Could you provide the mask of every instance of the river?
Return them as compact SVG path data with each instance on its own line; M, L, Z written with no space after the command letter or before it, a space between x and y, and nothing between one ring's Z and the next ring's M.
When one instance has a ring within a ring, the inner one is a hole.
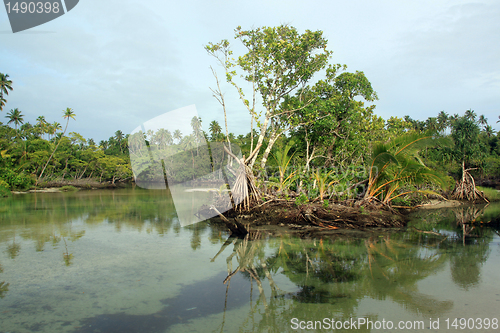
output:
M304 239L285 234L278 237L271 237L259 231L251 231L251 239L230 239L225 229L206 221L182 227L168 193L162 190L136 189L82 191L69 193L34 193L17 195L0 201L0 332L297 332L301 331L378 332L402 331L415 332L446 332L456 330L494 332L499 330L500 283L500 240L496 229L487 227L488 222L500 216L500 204L433 210L422 210L415 214L408 229L360 234L341 233L320 239Z

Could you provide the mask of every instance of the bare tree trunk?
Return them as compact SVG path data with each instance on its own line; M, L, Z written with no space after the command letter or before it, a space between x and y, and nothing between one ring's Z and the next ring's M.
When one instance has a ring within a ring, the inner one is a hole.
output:
M461 180L457 181L455 188L452 193L452 198L460 200L475 201L479 199L486 201L484 202L489 202L485 197L483 193L476 188L474 179L469 171L474 169L465 169L465 164L462 160L462 176Z
M257 145L253 151L252 150L250 156L253 156L249 161L248 165L252 170L258 155L258 151L259 151L262 145L267 129L268 124L271 118L271 112L272 111L268 110L266 112L266 116L264 121L260 128L260 132L258 140Z
M260 165L263 170L267 162L268 157L273 146L276 141L283 132L277 132L279 131L275 129L271 135L268 145L265 150Z
M38 182L42 177L44 172L52 157L57 149L63 138L68 126L69 122L69 117L68 117L66 126L64 131L54 150L50 156L43 169L40 175L35 183L35 187L38 183Z

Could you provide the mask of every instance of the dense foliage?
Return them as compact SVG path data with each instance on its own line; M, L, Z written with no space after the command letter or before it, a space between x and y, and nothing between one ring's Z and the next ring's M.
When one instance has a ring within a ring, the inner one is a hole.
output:
M499 138L484 116L477 116L473 110L451 116L443 111L425 120L415 120L408 116L383 119L374 113L377 94L363 71L347 72L347 65L329 64L332 52L327 50L327 41L320 31L300 33L291 26L265 27L247 31L235 28L235 39L242 43L247 52L235 58L229 40L206 44L205 49L223 68L226 80L233 86L250 115L249 133L236 136L228 128L226 106L216 70L212 69L218 89L211 89L224 110L225 129L215 120L207 122L209 133L202 131L202 120L196 117L191 120L192 134L162 129L125 135L119 130L111 137L98 143L75 132L66 133L70 119L75 119L75 113L68 108L62 112L66 122L64 130L58 121L50 123L41 115L35 124L25 123L22 111L15 107L7 113L7 124L0 123L0 188L24 189L51 180L91 178L100 182L114 183L140 176L147 181L162 181L163 177L174 183L189 181L208 175L207 181L227 179L227 175L215 173L231 160L224 152L223 145L233 144L231 151L241 151L244 164L257 175L258 185L268 193L295 197L298 203L317 200L340 199L356 197L390 203L394 201L409 204L418 196L452 190L453 179L460 179L467 169L474 177L496 179L500 177ZM7 74L0 73L0 99L2 111L6 104L6 98L15 86ZM252 86L246 94L238 78L243 77Z

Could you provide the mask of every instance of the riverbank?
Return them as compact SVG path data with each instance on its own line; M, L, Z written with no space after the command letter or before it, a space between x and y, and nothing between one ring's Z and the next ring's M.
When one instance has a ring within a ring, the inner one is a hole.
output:
M305 237L326 233L364 232L385 229L395 229L404 228L408 221L407 215L411 211L407 209L395 210L389 207L375 204L363 205L358 205L353 200L329 204L309 203L302 205L297 205L292 201L280 200L276 199L256 205L247 212L237 212L231 210L223 214L230 222L234 221L244 226L247 230L252 229L264 230L268 233L274 234L285 233L292 233L301 235ZM221 218L217 217L210 220L215 223L226 223Z
M30 188L29 190L19 191L12 190L11 193L13 194L32 193L49 193L69 191L76 190L84 190L107 189L112 189L126 187L130 185L130 183L124 182L117 182L113 183L108 181L106 182L99 182L98 180L91 178L87 178L83 179L72 179L56 180L44 181L39 184L34 188Z

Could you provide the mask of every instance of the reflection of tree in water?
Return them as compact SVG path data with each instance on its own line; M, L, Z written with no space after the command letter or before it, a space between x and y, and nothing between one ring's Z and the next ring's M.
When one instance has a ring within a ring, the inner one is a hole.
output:
M8 290L9 283L6 283L5 281L1 281L3 282L0 282L0 298L6 297L5 296L5 294ZM0 266L0 273L3 273L3 269L1 263Z
M4 281L2 282L0 282L0 298L4 298L5 296L5 294L8 290L9 283L7 283Z
M448 209L441 209L422 215L426 211L419 213L417 222L413 225L420 229L427 230L446 231L448 235L445 240L441 241L439 245L439 251L445 253L449 256L452 280L458 286L466 290L478 284L480 279L481 269L482 264L487 260L490 251L489 244L493 239L494 234L499 234L493 227L498 228L499 205L491 204L493 205L465 205ZM433 216L426 220L424 216Z
M368 294L377 299L384 299L389 296L394 302L401 304L406 309L417 314L440 314L451 309L453 304L449 301L439 301L430 296L419 293L416 287L417 282L435 273L445 263L447 256L430 247L424 253L422 246L411 245L401 240L394 240L390 236L386 236L381 239L375 240L371 238L365 242L368 254L369 271L371 278L366 279Z
M192 249L195 250L199 249L201 246L201 236L205 230L209 227L207 223L196 223L185 227L184 228L192 231L191 239L190 244Z
M21 246L20 244L16 244L15 239L15 232L13 238L13 242L12 244L8 246L6 251L9 255L11 259L15 259L18 255L21 248Z
M360 301L368 296L374 299L381 300L389 298L409 311L419 315L426 314L438 315L452 308L452 301L440 301L418 292L417 282L433 274L442 267L447 257L434 249L424 252L419 244L410 244L393 236L364 239L341 239L307 240L284 236L268 240L273 252L269 256L259 234L252 233L243 239L228 239L219 252L212 260L216 259L227 247L233 244L233 251L227 258L228 276L224 282L230 282L231 277L241 271L251 282L257 284L259 297L255 304L251 301L251 309L245 322L254 331L268 331L274 328L278 331L289 326L291 318L318 318L318 308L309 304L326 303L331 305L325 315L340 320L347 320L355 316ZM285 292L280 289L273 279L275 274L283 274L299 289L294 292ZM235 257L238 265L235 269L232 264ZM266 297L265 292L270 289L271 294Z
M479 283L482 265L488 258L490 251L489 244L493 238L493 230L489 228L484 228L485 223L482 220L488 220L485 215L488 206L472 205L474 206L457 207L452 210L456 218L456 237L450 237L450 241L447 244L451 254L450 262L452 279L460 288L467 290Z
M63 259L66 266L70 266L72 263L71 261L73 260L74 256L72 253L69 253L66 241L63 237L63 239L65 246L66 252L63 252Z
M84 236L85 230L75 231L71 229L73 221L82 221L89 227L105 223L114 225L116 231L120 232L124 227L142 232L155 233L161 236L172 230L176 233L180 232L180 225L176 220L175 208L168 191L162 190L127 190L60 193L41 195L28 195L8 201L9 209L0 213L0 223L7 221L23 221L23 226L21 238L35 241L35 251L42 252L48 244L54 247L61 246L63 237L67 242L66 247L71 247L70 243L75 241ZM201 244L201 236L207 227L207 223L199 223L188 228L193 232L191 243L193 249L198 249ZM15 240L6 250L10 257L14 258L19 254L21 247ZM0 243L12 240L11 233L0 234ZM72 254L65 249L64 263L67 264L72 262Z
M479 242L465 246L459 246L456 251L454 251L450 260L451 264L451 272L453 281L460 287L466 290L478 284L480 277L482 264L486 261L489 255L489 242L482 239Z
M1 282L0 283L0 298L3 298L5 293L9 290L8 289L9 284L4 281L3 281ZM3 269L0 263L0 273L3 273Z

